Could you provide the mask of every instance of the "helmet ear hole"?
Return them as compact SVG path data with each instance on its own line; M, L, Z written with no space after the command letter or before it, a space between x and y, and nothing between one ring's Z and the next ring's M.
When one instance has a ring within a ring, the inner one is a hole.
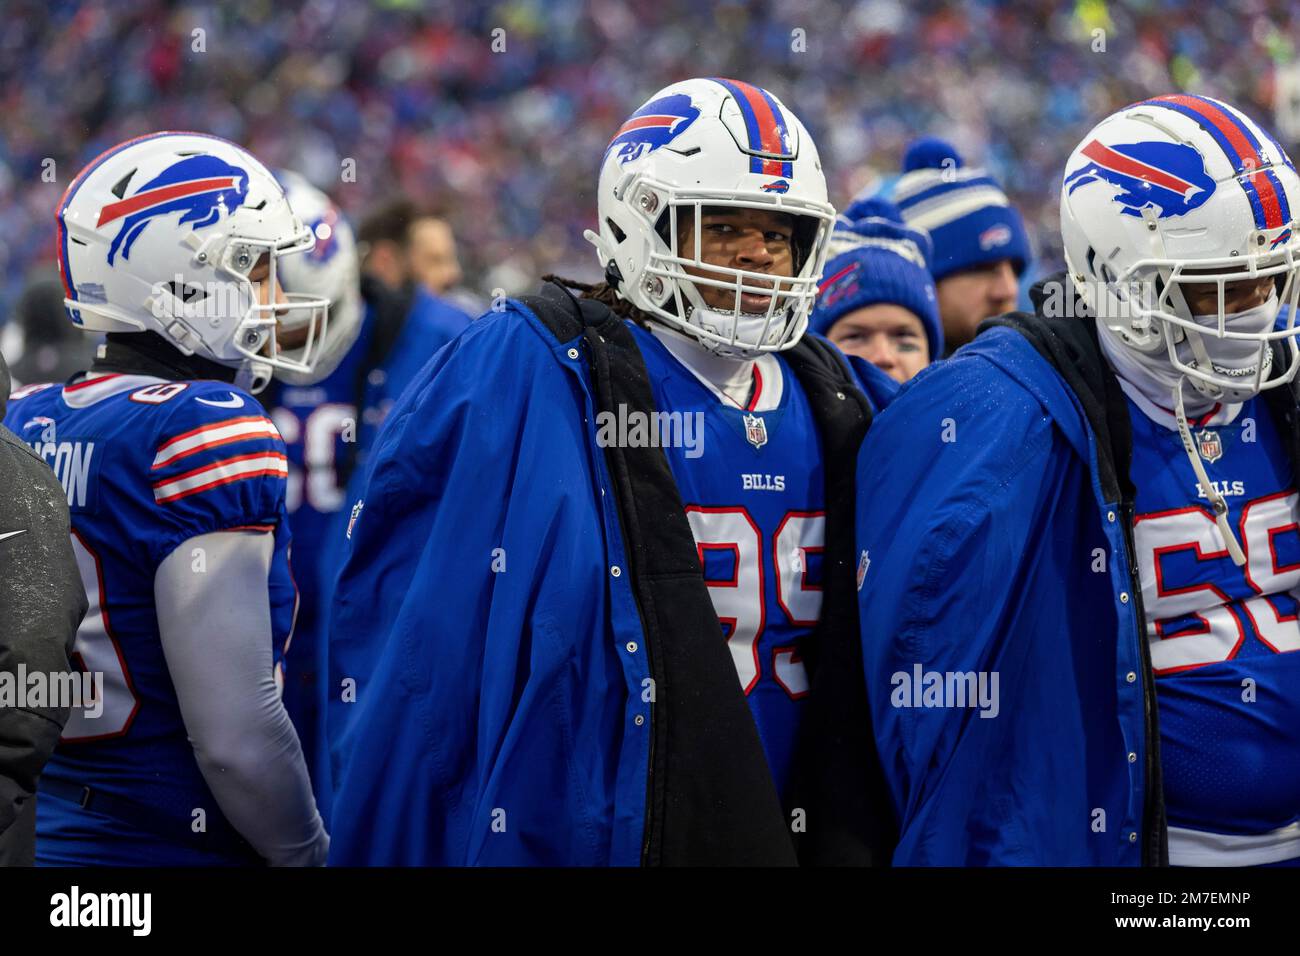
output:
M618 290L624 278L622 272L617 263L614 259L610 259L606 266L604 274L605 282L611 289Z
M1095 275L1098 274L1097 263L1097 253L1095 247L1089 244L1085 257L1085 268L1087 272Z
M622 244L626 238L626 234L612 218L607 217L605 221L609 229L617 244Z

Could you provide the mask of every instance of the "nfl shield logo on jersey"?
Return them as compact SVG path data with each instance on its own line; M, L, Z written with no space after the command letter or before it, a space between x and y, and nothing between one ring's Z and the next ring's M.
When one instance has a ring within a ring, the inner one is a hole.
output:
M743 415L743 421L747 440L757 449L766 444L768 440L764 418L753 415Z
M1222 457L1223 451L1221 440L1216 431L1203 430L1197 436L1198 451L1203 460L1209 463L1213 463Z

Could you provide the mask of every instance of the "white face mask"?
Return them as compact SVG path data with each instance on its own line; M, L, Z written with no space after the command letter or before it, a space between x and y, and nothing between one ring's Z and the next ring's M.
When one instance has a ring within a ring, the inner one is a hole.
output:
M1219 338L1209 331L1202 335L1190 332L1176 346L1179 359L1189 365L1199 366L1207 355L1214 372L1222 376L1241 380L1240 388L1224 386L1219 390L1189 375L1188 382L1202 395L1229 403L1238 403L1255 396L1254 383L1262 356L1265 379L1271 366L1272 352L1268 344L1252 340ZM1268 331L1276 320L1278 309L1277 295L1273 290L1267 300L1254 308L1224 315L1225 331L1258 334ZM1192 337L1197 337L1205 356L1198 356ZM1178 372L1171 368L1175 378Z
M773 345L784 340L788 319L788 310L777 311L771 318L770 323L766 314L736 313L703 307L690 309L690 322L713 334L730 339L734 336L737 343L757 343L761 340L764 344ZM722 356L742 360L752 359L763 353L763 349L738 345L732 346L701 339L701 344L709 351Z
M1260 342L1217 338L1206 329L1207 333L1198 337L1215 371L1222 375L1240 376L1244 385L1239 389L1224 388L1221 394L1211 386L1189 376L1183 380L1191 389L1185 389L1188 409L1199 415L1215 402L1238 403L1253 397L1252 387L1260 354ZM1164 349L1148 353L1140 352L1123 344L1099 320L1098 332L1103 351L1118 374L1159 407L1168 407L1172 390L1184 376L1172 363ZM1269 328L1277 313L1277 299L1273 294L1267 301L1251 309L1225 315L1225 329L1236 332L1260 332ZM1191 340L1185 338L1175 346L1180 361L1190 365L1198 364ZM1266 379L1272 363L1272 351L1266 347L1263 352Z

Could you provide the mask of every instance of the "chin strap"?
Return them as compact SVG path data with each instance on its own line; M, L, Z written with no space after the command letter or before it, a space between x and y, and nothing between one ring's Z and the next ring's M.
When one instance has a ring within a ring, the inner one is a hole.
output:
M1225 500L1208 479L1203 463L1193 439L1184 408L1183 391L1185 376L1180 378L1173 390L1176 423L1186 452L1196 475L1203 495L1211 502L1215 515L1215 521L1234 563L1239 567L1246 565L1246 558L1236 536L1227 519L1228 506Z

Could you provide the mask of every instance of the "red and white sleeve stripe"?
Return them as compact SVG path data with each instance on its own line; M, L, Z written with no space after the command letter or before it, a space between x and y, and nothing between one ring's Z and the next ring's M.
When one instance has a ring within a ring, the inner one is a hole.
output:
M174 477L153 483L153 494L157 504L167 503L223 485L242 480L263 476L287 478L288 466L286 457L282 452L265 450L227 458L201 466Z
M280 439L279 433L270 419L263 416L244 416L202 426L173 437L160 446L152 465L153 470L160 469L188 456L219 446L252 439Z

